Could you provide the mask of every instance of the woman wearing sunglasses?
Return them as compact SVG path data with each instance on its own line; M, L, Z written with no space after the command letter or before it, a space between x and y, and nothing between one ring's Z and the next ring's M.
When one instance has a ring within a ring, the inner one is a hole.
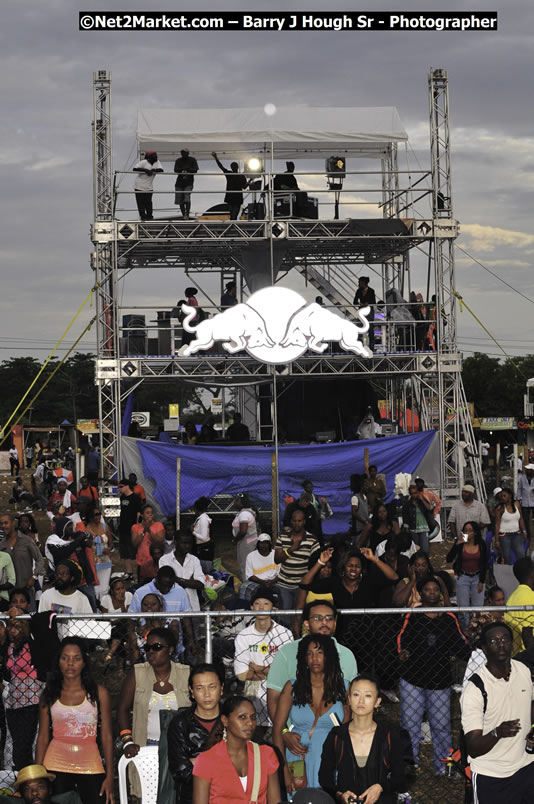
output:
M141 746L158 744L160 736L160 711L173 710L190 705L188 687L189 667L170 661L176 646L175 635L168 628L154 628L148 634L145 645L146 662L134 666L126 678L122 686L118 710L119 729L125 756L131 758L137 754ZM130 722L130 713L133 709L133 718Z

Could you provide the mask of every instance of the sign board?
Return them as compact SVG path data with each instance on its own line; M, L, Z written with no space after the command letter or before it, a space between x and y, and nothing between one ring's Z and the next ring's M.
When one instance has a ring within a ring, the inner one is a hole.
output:
M164 432L177 432L180 427L179 418L170 418L168 419L164 419Z
M168 412L169 419L175 419L179 418L179 404L175 403L171 403L168 407L169 407L169 414Z
M210 403L210 407L211 413L216 414L222 414L222 410L223 402L222 398L212 398Z
M372 357L372 351L359 339L369 331L368 315L371 307L360 308L357 313L359 323L354 323L342 315L314 302L310 304L296 291L278 286L264 288L252 294L246 302L240 303L194 326L192 322L197 315L197 308L182 304L182 311L185 315L183 326L185 330L195 334L195 339L181 350L181 357L186 358L212 348L215 342L221 342L223 349L231 354L245 351L257 360L269 364L288 364L309 350L321 354L327 349L329 342L337 342L343 350L368 358Z
M488 431L495 430L501 430L516 429L517 427L516 419L513 417L484 417L480 419L480 429Z
M131 419L132 422L136 422L142 427L150 427L150 412L145 411L143 412L132 412Z

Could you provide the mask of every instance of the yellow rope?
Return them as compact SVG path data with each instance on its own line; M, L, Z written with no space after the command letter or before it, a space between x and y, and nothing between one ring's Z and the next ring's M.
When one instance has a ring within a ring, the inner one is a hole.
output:
M22 420L26 413L32 406L44 389L64 363L80 341L91 328L96 319L96 316L94 316L55 368L18 417L16 421L5 435L0 443L0 447L3 445L10 435L13 428Z
M5 424L0 429L0 433L5 432L26 398L52 358L79 315L89 300L91 300L91 308L92 306L92 297L98 286L97 282L87 295L67 327L46 360L34 379L20 400L17 406Z
M504 349L496 339L478 317L470 308L467 304L463 298L457 291L453 291L453 295L458 299L460 312L463 312L464 307L473 317L476 321L487 334L490 338L509 360L511 357Z

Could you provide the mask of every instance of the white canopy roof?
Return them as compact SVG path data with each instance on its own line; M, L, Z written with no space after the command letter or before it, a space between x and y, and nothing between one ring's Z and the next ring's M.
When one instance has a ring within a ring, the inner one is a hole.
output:
M197 159L210 159L212 150L227 158L243 159L249 156L263 154L265 160L271 154L271 146L275 157L281 159L310 158L342 155L381 158L390 142L407 141L408 137L395 107L354 108L293 106L289 107L278 107L273 115L266 114L263 108L213 109L142 109L138 111L137 139L139 151L156 150L161 161L171 161L178 157L181 149L188 148Z

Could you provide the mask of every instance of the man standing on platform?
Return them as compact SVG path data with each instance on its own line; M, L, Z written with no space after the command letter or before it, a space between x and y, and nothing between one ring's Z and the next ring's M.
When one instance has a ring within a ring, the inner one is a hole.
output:
M137 205L141 221L153 220L153 206L152 202L153 186L154 177L156 173L163 172L163 167L158 159L156 151L145 151L145 158L137 162L133 169L133 171L139 174L135 179L134 188Z
M226 192L224 200L229 209L230 215L230 219L234 220L238 218L240 209L244 201L243 190L247 188L248 182L246 176L239 172L239 166L237 162L232 162L229 169L225 168L218 158L216 153L212 151L212 155L221 171L226 174Z
M181 150L181 157L176 160L174 166L174 172L178 175L175 184L175 204L179 205L184 219L189 219L190 215L191 201L191 193L193 189L194 181L194 176L199 170L198 162L195 158L190 156L188 148Z
M518 484L517 497L521 505L522 514L530 543L531 533L531 518L534 507L534 464L530 463L525 466L524 473L521 474Z

